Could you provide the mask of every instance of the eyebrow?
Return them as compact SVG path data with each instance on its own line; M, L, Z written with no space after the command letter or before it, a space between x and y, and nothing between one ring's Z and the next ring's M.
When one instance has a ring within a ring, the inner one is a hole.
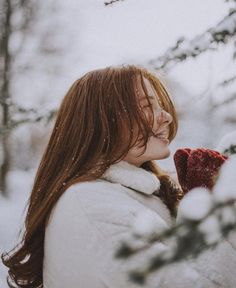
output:
M148 96L148 98L155 99L157 98L154 96ZM142 97L140 100L140 101L148 99L146 97Z

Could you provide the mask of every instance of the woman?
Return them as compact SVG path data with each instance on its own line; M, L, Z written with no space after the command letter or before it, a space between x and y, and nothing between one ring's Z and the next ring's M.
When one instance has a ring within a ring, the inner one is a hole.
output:
M10 253L2 256L4 264L9 267L9 287L33 287L56 288L64 287L99 288L138 287L129 281L124 263L113 258L114 252L121 239L130 232L130 227L139 212L154 211L157 227L170 226L175 215L178 202L182 196L182 192L178 185L152 161L167 158L170 153L168 145L175 137L177 130L177 118L175 108L164 86L155 75L143 68L128 65L119 67L110 67L89 72L75 82L69 90L62 102L51 137L38 169L29 202L28 211L25 223L25 232L21 243ZM179 264L173 269L157 272L145 287L215 287L213 282L194 268L185 264ZM143 261L138 257L137 262Z

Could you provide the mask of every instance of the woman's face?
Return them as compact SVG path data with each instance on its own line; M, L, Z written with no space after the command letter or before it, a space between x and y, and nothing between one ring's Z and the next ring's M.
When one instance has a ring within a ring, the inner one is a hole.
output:
M124 160L134 165L139 166L143 163L150 160L155 160L167 158L170 154L168 137L169 133L169 126L173 119L171 115L167 112L163 110L158 102L156 93L149 81L145 77L144 82L153 108L154 116L154 120L153 131L156 136L151 136L147 143L147 147L144 153L140 155L144 147L138 147L136 146L131 148L126 156L123 160ZM139 81L137 88L137 96L139 99L141 108L144 112L147 116L150 112L148 107L148 103L140 82Z

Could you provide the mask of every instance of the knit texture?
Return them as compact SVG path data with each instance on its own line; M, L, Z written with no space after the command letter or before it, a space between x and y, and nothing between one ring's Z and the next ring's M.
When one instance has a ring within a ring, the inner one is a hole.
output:
M225 161L228 157L214 150L202 148L193 149L187 148L179 149L175 152L174 157L174 161L176 168L178 179L184 193L186 193L190 190L196 187L205 187L211 190L213 187L218 176L220 168Z

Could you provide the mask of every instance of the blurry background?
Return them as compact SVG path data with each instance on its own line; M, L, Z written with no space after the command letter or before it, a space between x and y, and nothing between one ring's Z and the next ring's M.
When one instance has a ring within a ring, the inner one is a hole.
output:
M0 40L0 102L1 106L0 147L0 253L12 247L23 219L23 210L33 182L35 173L52 128L54 120L53 116L70 85L87 71L111 65L128 63L139 64L158 71L177 105L180 121L180 126L177 137L170 146L172 153L168 159L159 161L161 166L169 170L173 170L173 154L176 149L182 147L202 147L215 148L223 135L236 129L236 1L212 0L197 1L171 0L126 0L107 5L101 0L79 0L57 1L0 0L0 21L1 25ZM0 287L6 287L5 279L6 269L0 265Z

